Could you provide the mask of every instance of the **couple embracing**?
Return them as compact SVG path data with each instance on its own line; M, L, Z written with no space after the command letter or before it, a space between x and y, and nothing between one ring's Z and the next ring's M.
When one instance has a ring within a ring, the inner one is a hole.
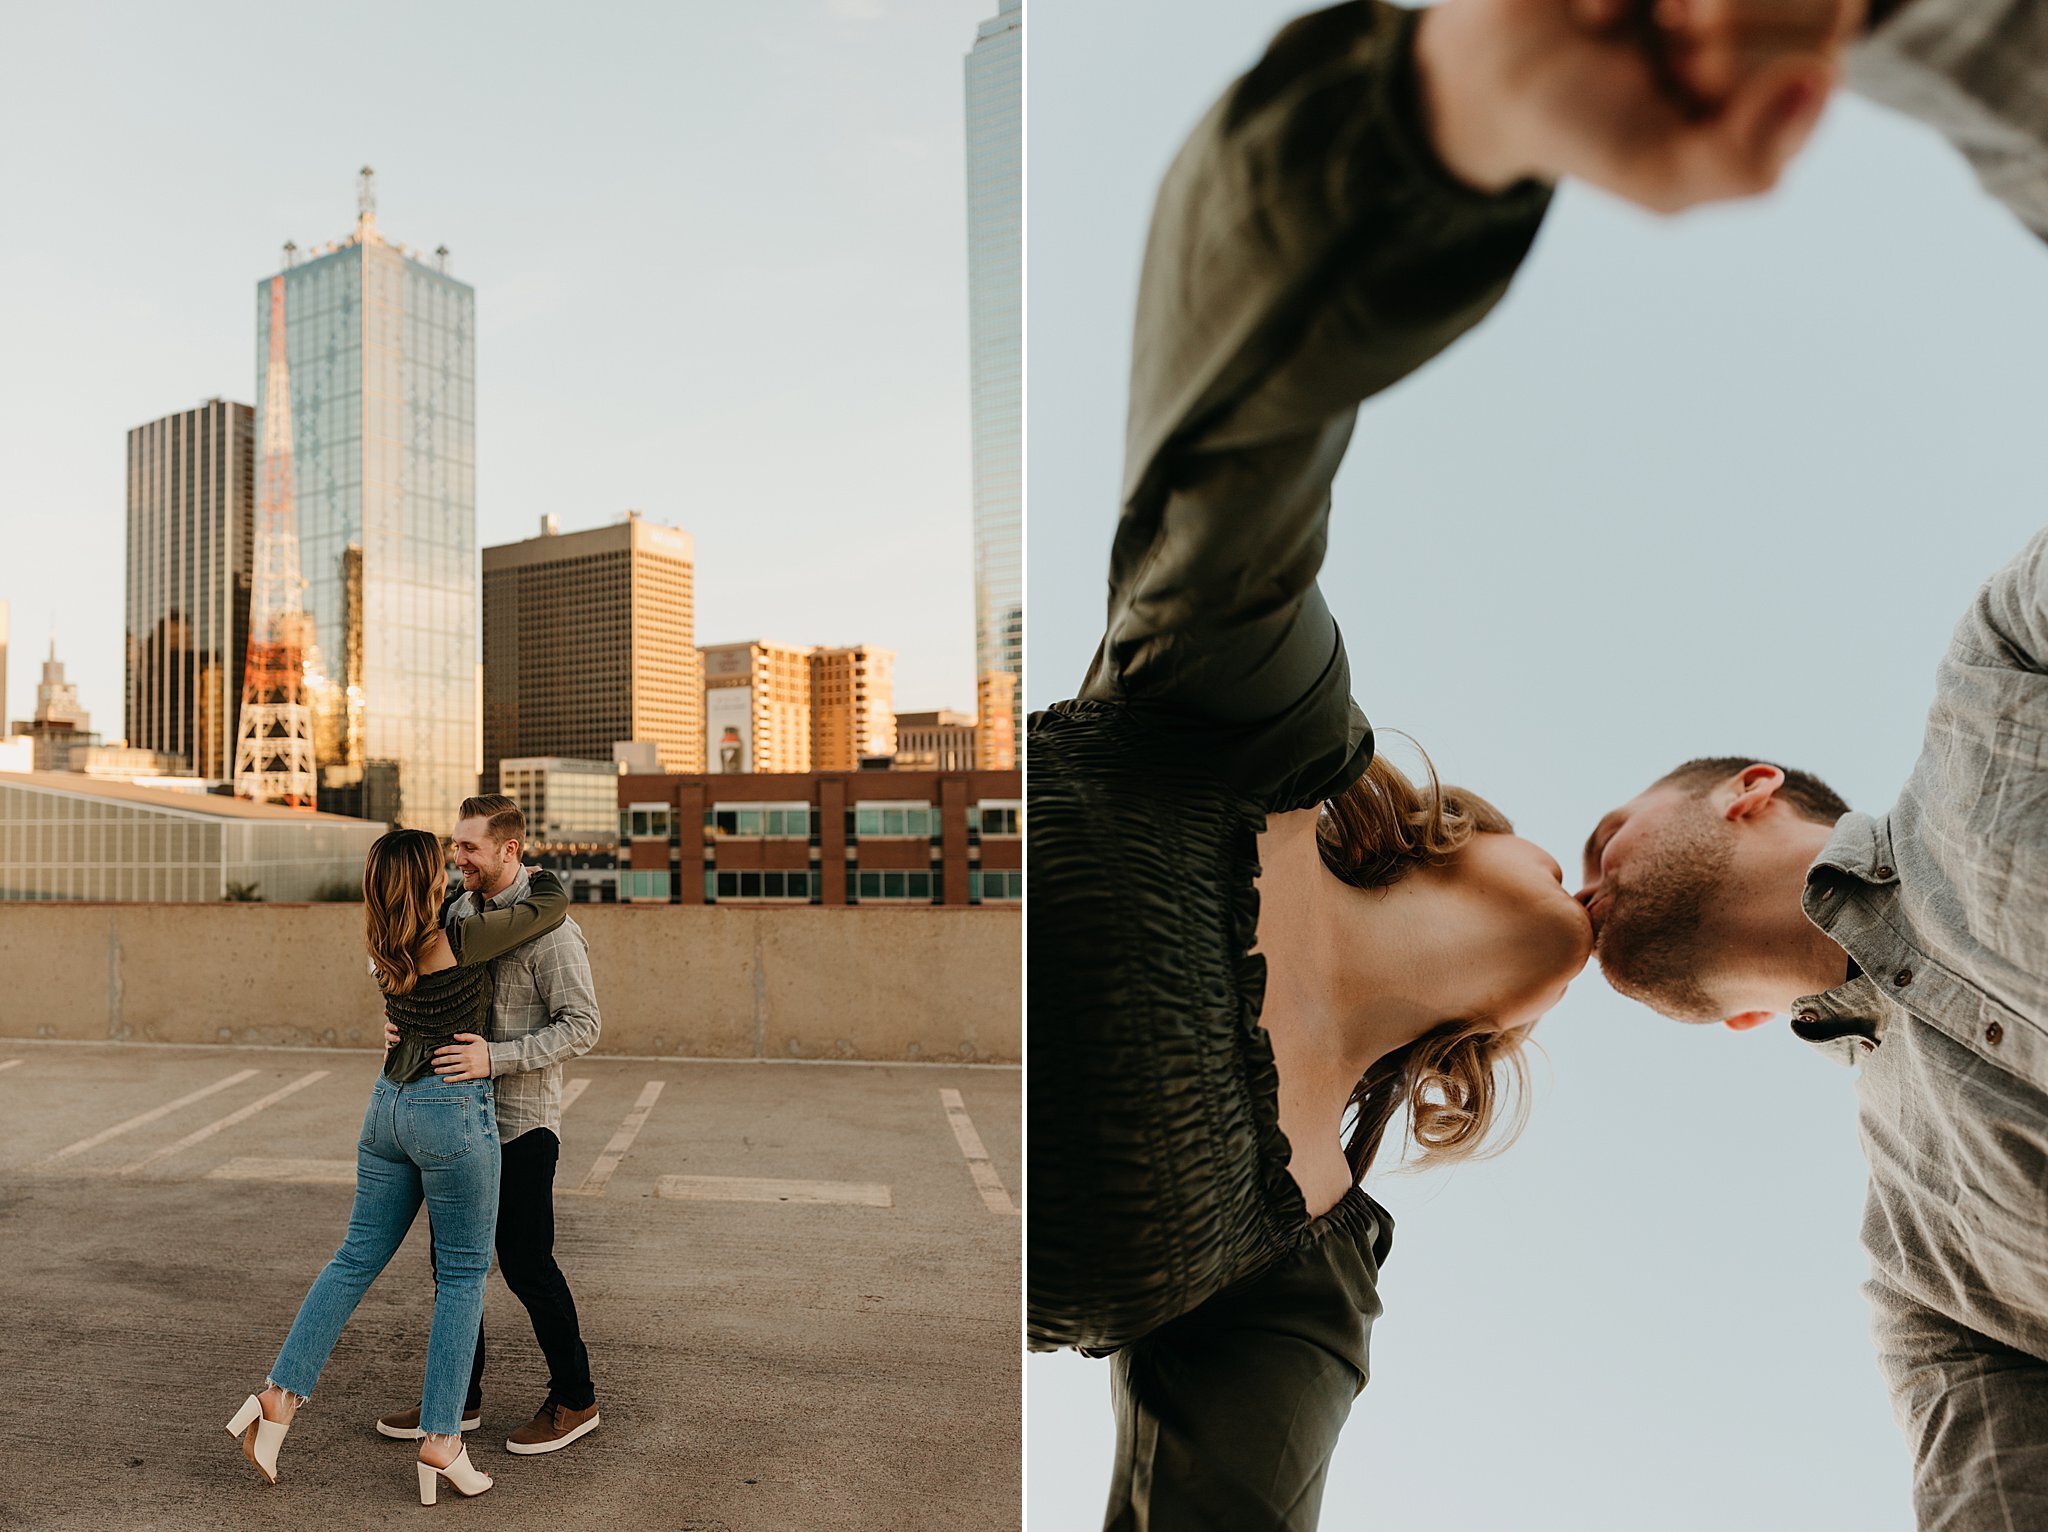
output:
M1166 176L1142 268L1121 515L1111 553L1109 624L1079 696L1031 720L1030 1319L1032 1345L1109 1355L1118 1440L1106 1524L1114 1532L1313 1528L1337 1437L1362 1387L1393 1220L1358 1184L1401 1117L1423 1163L1469 1156L1485 1142L1527 1036L1596 952L1612 985L1672 1019L1750 1028L1786 1013L1803 1039L1858 1065L1859 1124L1871 1175L1863 1231L1878 1356L1911 1450L1919 1525L1961 1532L2048 1526L2048 679L2048 531L1986 582L1939 663L1923 754L1889 814L1858 814L1813 776L1734 754L1683 763L1592 826L1580 888L1477 793L1398 772L1377 754L1319 578L1336 475L1361 402L1417 370L1483 319L1511 283L1567 174L1661 211L1766 190L1809 133L1848 53L1865 87L1942 128L2017 215L2048 234L2048 7L2025 0L1445 0L1423 12L1362 0L1301 18L1204 118ZM1455 610L1460 547L1385 578L1432 581Z
M551 1375L540 1411L506 1440L509 1453L528 1455L561 1450L601 1423L573 1297L554 1257L553 1181L559 1150L564 1063L597 1043L600 1022L584 938L568 914L569 896L553 873L523 866L524 816L511 798L486 794L463 801L450 851L463 888L450 892L440 838L421 830L394 830L373 844L365 866L364 897L370 968L385 999L385 1062L371 1094L357 1149L357 1190L344 1242L309 1290L266 1382L227 1423L251 1463L273 1484L284 1434L312 1393L336 1340L364 1293L395 1253L424 1202L430 1216L435 1293L421 1405L377 1420L381 1435L417 1442L421 1503L433 1504L444 1480L466 1496L484 1493L494 1481L473 1467L460 1437L481 1425L484 1281L494 1242L503 1277L526 1308Z

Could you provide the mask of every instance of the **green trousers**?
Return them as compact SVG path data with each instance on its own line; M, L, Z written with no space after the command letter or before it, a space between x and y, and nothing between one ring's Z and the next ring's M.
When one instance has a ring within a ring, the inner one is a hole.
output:
M1310 1532L1317 1524L1330 1458L1354 1400L1366 1382L1368 1327L1382 1309L1376 1294L1377 1269L1388 1241L1384 1233L1372 1246L1349 1238L1328 1238L1221 1294L1110 1357L1118 1445L1104 1532Z

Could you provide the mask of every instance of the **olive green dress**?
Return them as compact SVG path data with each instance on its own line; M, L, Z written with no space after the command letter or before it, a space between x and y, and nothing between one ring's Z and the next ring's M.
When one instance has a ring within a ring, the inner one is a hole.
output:
M1500 297L1538 230L1549 192L1531 184L1491 198L1462 187L1437 165L1418 120L1410 11L1364 2L1299 19L1200 122L1161 187L1144 264L1135 339L1124 508L1113 546L1108 627L1080 696L1033 718L1028 749L1031 863L1028 1324L1032 1346L1110 1353L1119 1442L1107 1526L1137 1532L1314 1527L1336 1436L1367 1376L1367 1338L1392 1220L1359 1188L1314 1221L1290 1173L1271 1046L1259 1020L1266 964L1255 954L1257 843L1268 814L1314 806L1357 780L1373 751L1335 623L1314 582L1324 553L1331 487L1361 400L1407 375L1475 324Z

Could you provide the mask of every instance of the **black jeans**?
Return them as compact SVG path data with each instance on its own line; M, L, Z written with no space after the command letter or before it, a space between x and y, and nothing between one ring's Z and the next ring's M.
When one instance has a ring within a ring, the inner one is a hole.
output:
M587 1352L582 1340L573 1297L554 1256L553 1182L561 1143L552 1131L539 1127L503 1144L496 1246L501 1276L526 1308L550 1372L549 1393L560 1404L580 1411L596 1402ZM465 1414L480 1407L486 1354L483 1330L480 1324L465 1405Z

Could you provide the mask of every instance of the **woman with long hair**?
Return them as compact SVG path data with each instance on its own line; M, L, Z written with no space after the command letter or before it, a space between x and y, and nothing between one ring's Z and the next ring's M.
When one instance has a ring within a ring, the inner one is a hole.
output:
M1524 1038L1589 959L1592 928L1553 861L1484 800L1426 774L1414 782L1375 755L1335 622L1318 589L1332 487L1360 402L1427 362L1486 315L1531 247L1559 172L1648 193L1643 160L1666 148L1684 175L1675 203L1766 187L1817 113L1825 66L1739 78L1721 103L1672 103L1665 69L1614 6L1559 0L1449 0L1423 13L1365 0L1298 19L1204 117L1166 175L1141 271L1121 516L1112 545L1108 626L1080 694L1031 720L1029 1017L1029 1341L1110 1356L1117 1441L1109 1529L1312 1528L1337 1435L1368 1372L1367 1342L1392 1219L1358 1184L1401 1115L1420 1165L1476 1154L1501 1123ZM1456 621L1460 547L1386 577L1433 582ZM1792 28L1766 36L1740 62L1815 43Z
M364 879L365 924L371 968L399 1035L372 1090L357 1149L357 1189L344 1243L312 1283L261 1393L251 1395L226 1426L267 1482L276 1483L278 1451L295 1414L310 1396L337 1338L366 1290L396 1252L423 1202L429 1210L437 1277L421 1404L418 1482L422 1503L432 1505L443 1478L466 1496L482 1494L494 1481L472 1467L460 1437L461 1409L477 1335L498 1210L500 1163L492 1082L433 1062L437 1046L488 1036L492 1002L489 960L559 925L568 913L568 895L552 872L535 870L525 899L440 927L439 916L446 891L446 863L439 838L421 830L395 830L377 839L367 855Z

